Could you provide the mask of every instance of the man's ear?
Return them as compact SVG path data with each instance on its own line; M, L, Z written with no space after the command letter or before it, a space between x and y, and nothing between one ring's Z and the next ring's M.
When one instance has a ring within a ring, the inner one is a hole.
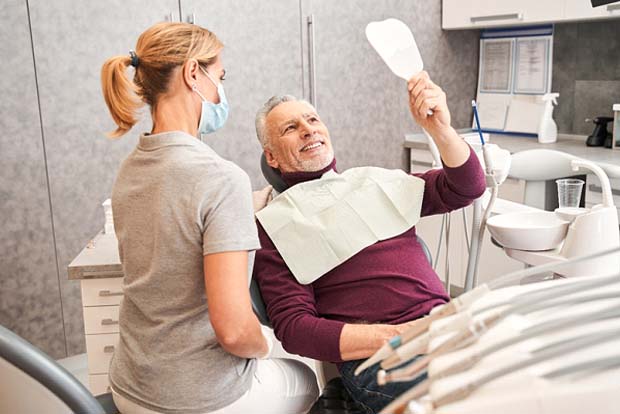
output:
M271 167L277 169L279 169L279 164L273 155L273 154L269 149L265 148L264 151L265 156L267 164Z

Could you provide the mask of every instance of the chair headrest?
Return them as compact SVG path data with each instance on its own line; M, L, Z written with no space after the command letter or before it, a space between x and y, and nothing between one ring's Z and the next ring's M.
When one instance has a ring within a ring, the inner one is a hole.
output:
M264 153L262 153L260 162L261 168L263 175L267 181L278 193L282 193L289 187L286 183L282 178L279 170L272 167L267 164L266 158Z

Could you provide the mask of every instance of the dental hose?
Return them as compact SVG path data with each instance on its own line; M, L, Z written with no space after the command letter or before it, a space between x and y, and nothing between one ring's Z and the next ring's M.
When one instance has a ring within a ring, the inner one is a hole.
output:
M485 143L480 124L476 101L472 100L473 111L477 130L480 138L485 166L485 171L486 185L491 188L491 197L481 219L482 201L479 199L474 202L474 210L472 228L472 236L470 252L466 274L466 278L465 291L470 290L477 286L478 270L480 255L482 248L485 227L491 211L498 194L499 187L493 171L493 166L492 159L489 153L489 148ZM473 231L478 227L478 232Z

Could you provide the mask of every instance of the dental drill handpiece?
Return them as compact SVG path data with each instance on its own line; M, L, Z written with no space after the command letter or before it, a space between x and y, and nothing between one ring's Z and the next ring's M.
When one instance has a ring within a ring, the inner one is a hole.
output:
M487 294L490 290L486 284L483 284L467 292L445 304L438 306L432 310L430 314L414 321L410 322L410 327L400 335L392 338L387 342L373 355L361 364L355 371L355 375L358 375L366 369L373 365L386 359L390 358L390 363L402 361L403 362L409 359L409 355L399 355L394 351L425 333L433 322L455 314L467 309L476 301Z

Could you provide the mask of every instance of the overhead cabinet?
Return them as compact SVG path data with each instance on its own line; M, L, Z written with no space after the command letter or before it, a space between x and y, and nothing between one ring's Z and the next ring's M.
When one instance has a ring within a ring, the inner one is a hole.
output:
M442 29L458 29L483 28L566 22L616 18L620 18L620 2L594 8L592 6L590 0L549 0L545 1L533 0L523 0L519 1L511 0L443 0L442 19Z

